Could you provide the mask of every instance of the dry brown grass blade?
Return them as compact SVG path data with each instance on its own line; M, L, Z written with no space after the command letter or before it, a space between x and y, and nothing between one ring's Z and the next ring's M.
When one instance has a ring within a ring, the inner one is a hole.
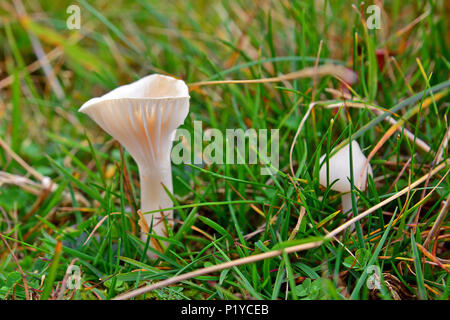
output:
M414 182L392 196L388 198L376 205L368 209L357 216L348 221L333 231L332 234L335 235L339 233L355 222L361 219L371 213L382 207L388 203L409 192L414 188L415 188L422 183L427 180L429 176L433 176L444 168L446 167L447 163L442 163L434 169L429 173L423 176ZM447 175L450 171L450 169L444 174Z
M90 239L96 231L103 223L108 217L108 215L106 216L104 216L96 225L92 231L89 235L85 242L84 242L82 246L86 245L89 241ZM109 215L115 215L122 214L119 212L114 212Z
M255 262L282 255L284 253L292 253L315 248L323 244L325 240L329 240L350 226L378 209L405 194L425 181L429 175L433 176L447 166L447 163L442 163L430 172L430 173L423 176L410 185L406 187L394 195L374 206L368 209L327 234L323 240L288 247L281 250L275 250L230 261L209 267L203 268L164 280L151 285L142 287L138 289L117 296L112 300L126 300L148 292L199 276L246 264Z
M444 175L428 194L422 198L419 202L418 202L413 206L419 206L426 201L445 179L445 178L449 172L448 170ZM396 225L396 224L401 218L403 214L406 209L406 206L408 202L406 199L405 204L400 213L398 217L393 221L392 226ZM381 229L377 229L373 231L369 234L369 236L364 237L367 239L368 237L381 231ZM374 241L381 237L382 236L377 236L379 237L374 237L370 239L370 241ZM401 241L401 240L402 239L392 240L391 244ZM384 225L384 229L387 228L388 224ZM409 194L408 192L407 199L409 198ZM414 227L417 224L413 224Z
M152 285L146 286L118 296L112 300L126 300L144 293L179 282L202 275L216 272L221 270L238 266L262 260L278 256L282 254L283 250L276 250L254 255L239 259L234 260L209 267L203 268L177 276L161 281ZM323 241L319 241L315 242L309 243L286 248L283 252L290 253L315 248L323 243Z
M399 123L392 117L389 116L383 119L388 122L393 126L395 126L397 131L401 133L404 133L406 137L410 142L415 144L421 149L427 153L432 149L424 141L414 135L413 133L403 126L403 123ZM344 101L346 102L341 102L328 105L324 108L330 109L343 107L341 106L363 109L367 109L371 110L378 116L384 112L388 112L398 117L398 115L392 112L388 109L380 108L365 104L365 103L349 101Z
M32 167L18 155L14 152L4 140L0 138L0 147L2 147L8 155L24 168L27 172L36 178L37 180L42 181L45 177L37 171Z
M210 235L205 231L201 229L200 228L195 226L191 226L190 228L195 231L203 235L207 238L212 241L215 241L216 239ZM174 221L182 225L185 223L183 220L175 219Z
M32 176L38 180L41 184L40 185L36 183L25 177L22 177L5 172L0 172L1 174L9 177L10 182L19 186L23 188L23 189L36 195L40 195L40 191L34 189L26 184L30 184L41 189L45 189L50 188L51 192L55 191L59 186L48 177L44 176L32 167L16 153L9 146L4 140L0 138L0 147L4 149L6 153L28 172ZM78 202L83 205L87 206L89 203L82 194L77 192L75 196ZM71 195L67 192L63 192L64 198L71 202Z
M290 73L282 75L276 77L256 79L244 80L227 80L207 81L197 82L189 84L190 90L194 90L198 87L207 85L230 84L247 84L264 83L279 82L297 79L302 78L319 77L329 75L333 76L342 81L349 83L353 83L355 79L355 75L354 72L344 66L331 64L325 64L317 67L311 67Z
M35 225L28 230L23 236L22 241L25 241L31 236L38 230L42 227L42 229L50 229L50 231L48 232L52 233L53 231L42 221L38 221L40 222L35 223ZM57 208L55 207L48 212L48 214L43 217L45 220L49 220L51 223L50 219L53 219L53 217L57 212Z
M266 223L261 224L256 230L250 233L243 236L245 240L246 239L247 240L264 231L266 227ZM269 222L271 226L272 225L273 225L277 218L279 213L280 213L286 204L286 202L283 202L281 206L278 209L278 210L275 215L274 214Z
M62 55L63 51L59 48L58 47L53 49L47 54L46 55L47 61L51 61L54 60ZM26 70L29 74L38 70L42 67L42 61L40 60L36 60L36 61L30 64L26 67ZM5 88L9 86L13 83L15 77L11 75L7 77L0 80L0 90ZM23 74L23 72L18 74L20 75L19 76Z
M79 260L79 258L73 258L66 270L61 286L61 287L57 296L56 300L62 300L63 298L66 287L66 284L68 279L70 275L69 270L70 272L73 266L74 266L75 262Z
M314 113L313 109L316 104L314 101L314 97L315 97L314 93L317 77L319 74L319 68L327 66L326 65L319 67L318 65L321 49L322 49L323 41L321 41L319 47L317 56L312 75L313 79L313 85L311 91L312 99L307 111L301 121L299 125L297 130L290 148L289 155L289 163L292 177L295 177L293 166L293 150L297 141L299 135L303 126L312 111ZM351 83L354 81L346 81ZM348 69L345 68L347 73ZM284 81L289 79L283 79ZM307 69L301 70L303 71ZM341 74L341 78L343 78L342 76Z
M384 260L390 260L388 259L398 260L404 262L414 262L414 260L413 258L403 257L383 256L379 256L379 259ZM424 263L427 264L435 266L438 266L438 264L434 262L426 260ZM450 265L446 264L442 264L444 267L449 268L450 266Z
M437 153L437 157L435 158L434 163L438 163L442 161L444 156L445 151L448 145L448 142L450 138L450 126L447 130L445 135L441 143ZM445 121L447 122L446 118Z
M288 239L289 240L290 240L294 239L297 234L301 224L301 222L306 212L306 210L304 206L301 206L299 216L296 225L293 230ZM301 200L301 199L299 191L293 179L290 175L287 175L291 182L297 195L297 200L300 204Z
M300 211L298 219L296 225L293 230L288 239L289 240L293 240L296 236L300 227L302 220L306 212L306 209L302 206L300 209Z
M243 200L248 200L240 194L232 185L232 184L225 180L225 181L232 190ZM264 218L265 218L265 214L257 207L253 204L250 204L250 207L260 215Z
M448 140L448 131L447 131L442 140L440 144L440 146L431 164L432 168L438 162L441 156L441 150L443 153L443 149L446 144L447 144ZM416 227L418 223L422 207L422 203L415 214L414 221L415 224L413 228L413 229L415 233ZM428 177L427 181L425 183L425 187L422 191L421 195L421 199L424 199L425 195L426 188L427 188L431 177Z
M395 37L400 37L404 34L410 32L411 29L421 21L427 17L430 13L430 11L427 11L415 19L410 23L404 27L399 30L395 32Z
M149 234L150 230L150 228L141 210L137 210L137 215L138 213L139 219L138 224L141 229L145 234ZM150 240L154 248L158 251L162 253L164 251L158 241L158 240L152 237ZM162 219L161 219L160 222L164 220Z
M206 232L199 228L195 226L191 226L191 229L202 234L203 235L211 241L215 241L217 239L215 239L210 235Z
M25 214L21 220L23 224L25 222L39 210L43 202L46 200L50 193L50 188L47 188L43 190L36 200L29 212Z
M392 183L386 192L386 193L390 193L391 191L397 183L403 174L404 172L410 164L412 160L411 156L403 166L399 173L398 174L396 178Z
M450 195L449 195L443 204L442 208L437 217L430 232L428 234L426 239L423 244L426 249L429 245L432 239L435 238L438 233L438 231L446 216L447 216L450 209Z
M293 167L293 150L296 143L299 135L303 126L316 103L310 103L310 104L307 111L301 121L297 130L290 148L289 155L289 164L292 176L293 177L295 177L295 173Z
M49 61L48 60L44 50L41 43L37 37L28 30L27 31L28 37L30 38L31 44L34 52L39 61L41 61L41 66L44 73L50 86L57 97L61 100L65 98L65 94L63 89ZM18 18L21 19L27 18L26 10L21 0L13 0L14 5L18 14Z
M450 271L439 261L440 260L425 249L421 244L417 243L416 244L416 245L421 252L429 259L435 263L444 270L448 273L450 273Z
M8 184L17 186L30 193L34 195L38 196L42 193L41 192L42 185L34 181L23 176L12 174L9 173L4 171L0 171L0 187L5 184L8 185Z
M377 143L368 156L364 165L361 170L359 180L361 184L363 176L366 169L370 162L370 161L386 142L405 122L404 118L399 120L389 128L383 136ZM423 110L429 106L433 103L433 100L430 96L423 101L421 109ZM434 102L446 96L446 92L440 92L434 96ZM420 105L415 107L414 112L411 114L417 113L420 109ZM429 148L425 143L425 150ZM424 148L423 145L419 144L419 148L420 147ZM359 190L361 187L359 184L358 186Z
M141 229L143 232L148 234L150 230L150 227L149 227L145 218L143 214L142 215L142 211L138 209L137 212L139 219L138 224Z

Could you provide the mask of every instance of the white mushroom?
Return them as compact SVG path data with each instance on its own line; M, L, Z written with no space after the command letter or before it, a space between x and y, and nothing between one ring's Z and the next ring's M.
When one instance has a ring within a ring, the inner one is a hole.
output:
M183 123L189 111L189 95L188 88L184 82L171 77L155 74L143 78L130 84L119 87L100 97L88 101L78 110L88 115L104 130L123 145L135 160L139 169L141 192L141 209L143 213L155 210L170 208L173 204L163 185L172 193L171 161L170 157L173 137L177 128ZM173 217L172 211L161 211L161 212L144 215L148 226L152 226L152 231L157 235L166 236L167 232L162 214L164 214L169 226L172 227ZM147 234L141 230L141 239L145 242L147 238ZM156 242L150 241L152 247L157 247Z
M328 159L329 167L327 165L324 154L320 159L320 163L321 167L319 173L319 180L321 185L326 187L331 185L331 189L343 193L342 198L342 204L343 212L346 213L352 209L351 187L350 178L351 173L350 164L350 150L349 143ZM360 188L361 191L365 191L367 184L367 173L372 174L372 169L370 164L365 168L363 174L361 175L364 166L367 159L364 155L359 145L356 141L352 141L352 152L353 172L354 186ZM327 166L329 176L327 182Z

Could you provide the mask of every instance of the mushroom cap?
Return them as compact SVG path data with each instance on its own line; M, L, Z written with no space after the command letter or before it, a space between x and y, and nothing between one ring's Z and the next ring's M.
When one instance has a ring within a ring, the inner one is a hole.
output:
M153 74L140 79L132 83L121 86L107 93L100 97L93 98L84 103L78 111L88 114L88 109L94 107L101 107L101 105L106 103L110 104L116 102L121 102L116 100L126 99L133 100L162 99L172 98L189 98L188 88L183 80L178 80L172 77L158 74Z
M329 164L329 184L331 184L336 180L337 180L331 187L331 189L342 193L351 191L350 174L350 149L348 144L337 152L328 160ZM361 178L361 172L367 159L364 155L359 145L356 141L352 141L352 150L353 172L354 186L359 187L361 191L365 191L367 184L367 172L371 175L373 174L370 164L366 167ZM327 164L325 160L325 154L320 159L321 167L319 173L319 181L322 186L328 186L327 179Z
M168 76L153 74L127 85L121 86L100 97L91 99L82 105L79 111L88 115L104 130L124 146L138 163L157 163L163 161L161 158L170 159L170 153L172 137L176 130L184 121L189 111L189 93L187 85L182 81Z

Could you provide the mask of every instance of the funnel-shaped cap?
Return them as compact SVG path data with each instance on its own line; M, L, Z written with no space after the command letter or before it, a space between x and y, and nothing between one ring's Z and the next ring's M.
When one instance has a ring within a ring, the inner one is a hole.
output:
M327 184L327 164L325 161L325 154L320 159L320 163L321 167L319 173L320 185L327 186L337 180L332 186L331 189L342 193L351 191L350 176L350 149L348 144L337 152L328 160L329 164L329 180ZM370 164L366 167L361 179L361 172L367 159L364 155L359 145L356 141L352 141L352 150L353 172L354 185L358 188L358 185L363 192L366 188L367 182L367 173L372 174L372 169Z
M170 163L170 153L172 136L176 129L184 122L189 110L189 95L188 88L184 82L171 77L155 74L143 78L130 84L119 87L100 97L89 100L78 110L87 114L104 130L123 145L133 157L138 164L157 165L161 163Z

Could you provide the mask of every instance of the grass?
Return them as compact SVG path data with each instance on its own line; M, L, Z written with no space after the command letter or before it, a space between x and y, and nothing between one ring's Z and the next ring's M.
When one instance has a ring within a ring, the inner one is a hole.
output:
M25 13L20 11L20 1L0 3L0 214L0 299L108 299L128 297L138 299L448 299L450 259L448 207L450 184L447 143L449 135L449 53L445 1L389 1L384 4L380 30L368 30L365 24L367 3L359 11L359 2L341 1L229 1L119 1L113 6L104 1L80 1L81 30L68 30L66 25L68 1L50 2L24 1ZM125 150L84 114L76 112L84 101L151 73L168 73L191 84L207 81L222 81L216 85L191 86L190 114L182 127L193 133L193 120L202 120L204 128L280 129L280 170L275 177L260 175L260 165L190 165L173 165L175 228L167 240L168 248L155 260L149 260L138 235L137 212L140 202L137 166ZM347 216L340 212L340 194L319 185L318 165L320 156L348 143L349 139L357 140L370 160L374 173L366 191L351 190L359 204L354 213L355 231L350 230ZM358 80L347 88L332 75L261 83L229 83L220 80L245 80L280 77L297 71L329 63L355 70ZM35 41L44 49L56 78L49 77L37 60ZM80 289L69 288L68 266L78 265L82 276ZM367 279L380 278L380 289L369 289ZM49 190L41 181L46 175L53 182ZM343 100L342 92L352 95Z

